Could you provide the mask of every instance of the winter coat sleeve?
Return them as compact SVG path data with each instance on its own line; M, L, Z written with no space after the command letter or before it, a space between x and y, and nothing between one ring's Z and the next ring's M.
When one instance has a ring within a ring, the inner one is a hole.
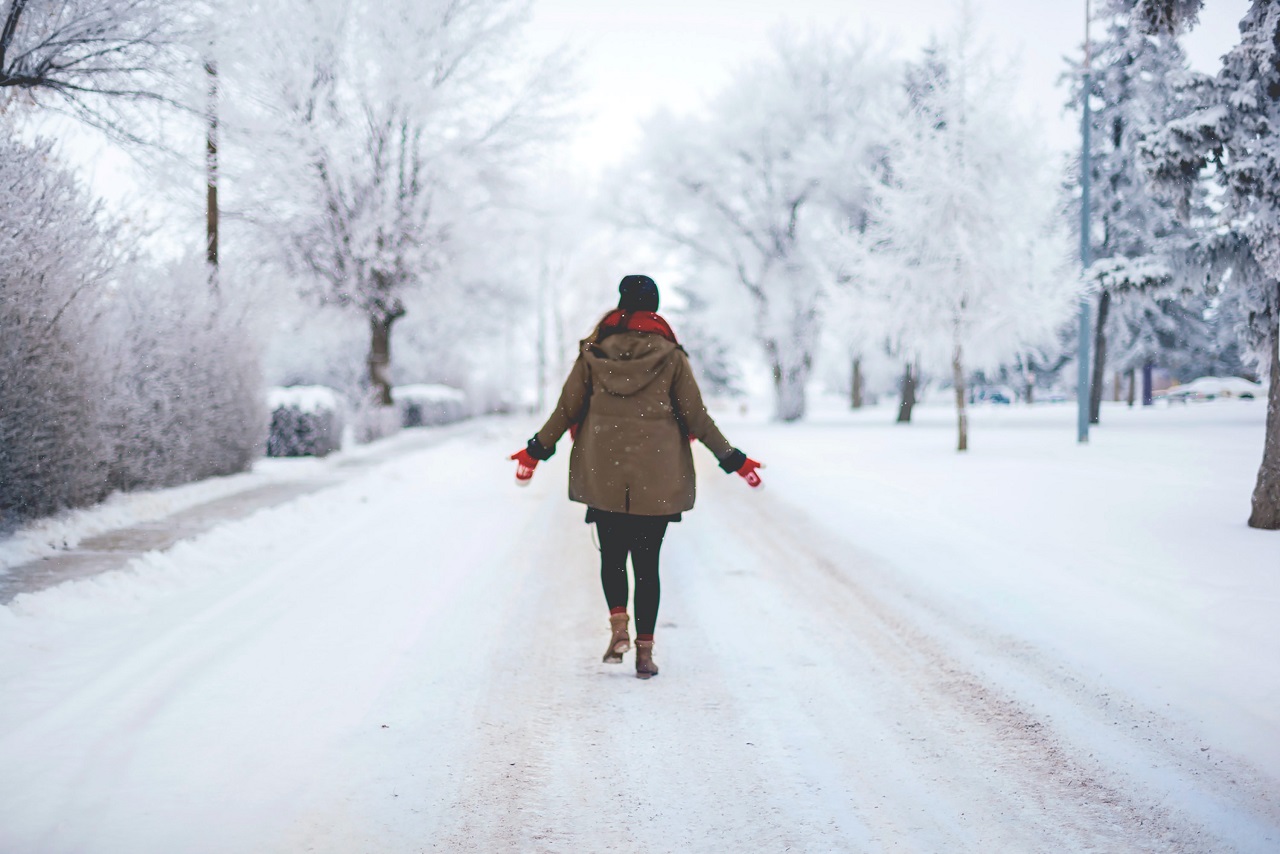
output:
M573 425L581 422L585 415L590 393L590 372L585 360L580 354L574 364L563 387L557 406L543 426L529 442L529 452L536 459L545 460L554 454L556 444L564 433Z
M721 463L721 467L729 472L741 467L741 460L731 468L727 467L740 457L743 462L747 457L729 443L706 410L701 394L687 357L681 350L675 354L676 364L672 387L673 404L676 408L678 417L690 435L695 437L708 447Z

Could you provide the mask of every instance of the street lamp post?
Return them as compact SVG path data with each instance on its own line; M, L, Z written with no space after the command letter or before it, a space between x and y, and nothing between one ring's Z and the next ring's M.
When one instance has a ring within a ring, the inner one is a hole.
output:
M1091 80L1091 1L1086 0L1085 57L1082 97L1081 211L1080 232L1080 247L1082 267L1086 272L1091 263L1090 226L1091 144L1091 117L1090 102ZM1087 443L1089 437L1090 373L1090 307L1087 297L1081 297L1079 309L1078 375L1078 443Z

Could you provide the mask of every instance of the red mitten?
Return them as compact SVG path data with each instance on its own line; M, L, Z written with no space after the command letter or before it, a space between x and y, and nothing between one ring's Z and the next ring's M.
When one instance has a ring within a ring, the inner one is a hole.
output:
M516 479L517 485L523 486L527 486L531 480L537 465L538 461L529 454L527 449L522 449L508 458L517 462Z
M761 463L748 458L744 464L736 472L753 488L758 488L762 486L762 480L757 471L765 466Z

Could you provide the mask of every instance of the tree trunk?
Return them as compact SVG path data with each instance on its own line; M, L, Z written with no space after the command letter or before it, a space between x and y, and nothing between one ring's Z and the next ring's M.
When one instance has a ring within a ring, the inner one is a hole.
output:
M1121 401L1122 375L1120 371L1115 371L1113 375L1113 402L1117 403Z
M1127 395L1127 404L1131 409L1135 403L1136 385L1136 374L1135 370L1131 368L1127 373L1128 388Z
M917 379L913 363L908 362L905 366L901 389L901 396L899 410L897 418L897 423L910 423L913 408L916 403L916 387Z
M790 366L784 365L775 357L773 365L775 388L775 413L778 420L791 423L804 417L806 406L806 387L811 364L808 356L803 356L798 363Z
M405 313L401 310L398 312L382 313L371 316L371 345L368 359L369 379L373 389L376 402L381 406L388 407L393 406L392 387L390 376L390 337L392 324Z
M1106 345L1105 325L1108 317L1111 298L1110 292L1103 290L1099 298L1096 322L1094 333L1094 357L1090 395L1089 419L1091 424L1098 424L1100 420L1100 409L1105 373Z
M863 380L860 359L855 358L852 363L851 408L856 410L863 407Z
M204 65L208 86L208 112L206 118L206 176L207 180L206 195L206 254L210 287L216 292L218 288L218 273L219 263L218 254L219 222L218 181L218 75L216 65L210 58Z
M962 452L967 451L967 416L965 386L962 358L962 350L960 345L956 345L953 357L953 379L955 391L958 425L958 446L957 450Z
M1280 330L1273 324L1270 330L1270 386L1266 424L1266 434L1263 457L1252 498L1252 511L1248 523L1251 527L1270 530L1280 530Z
M1148 362L1143 365L1142 372L1142 406L1153 406L1153 375L1154 363Z

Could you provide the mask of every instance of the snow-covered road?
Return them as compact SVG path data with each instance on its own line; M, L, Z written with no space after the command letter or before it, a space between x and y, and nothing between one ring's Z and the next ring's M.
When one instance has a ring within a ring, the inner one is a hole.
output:
M703 453L699 507L671 532L665 552L656 680L636 681L630 667L599 664L607 627L590 530L564 498L564 453L540 469L530 490L516 491L505 456L525 425L487 423L468 435L359 475L333 488L224 526L123 572L19 598L0 618L0 852L820 851L1276 851L1280 846L1275 764L1207 738L1195 715L1120 686L948 594L865 546L855 518L806 512L796 484L755 494L717 472ZM924 515L901 522L900 537L932 522ZM757 428L757 442L780 441L776 428Z

